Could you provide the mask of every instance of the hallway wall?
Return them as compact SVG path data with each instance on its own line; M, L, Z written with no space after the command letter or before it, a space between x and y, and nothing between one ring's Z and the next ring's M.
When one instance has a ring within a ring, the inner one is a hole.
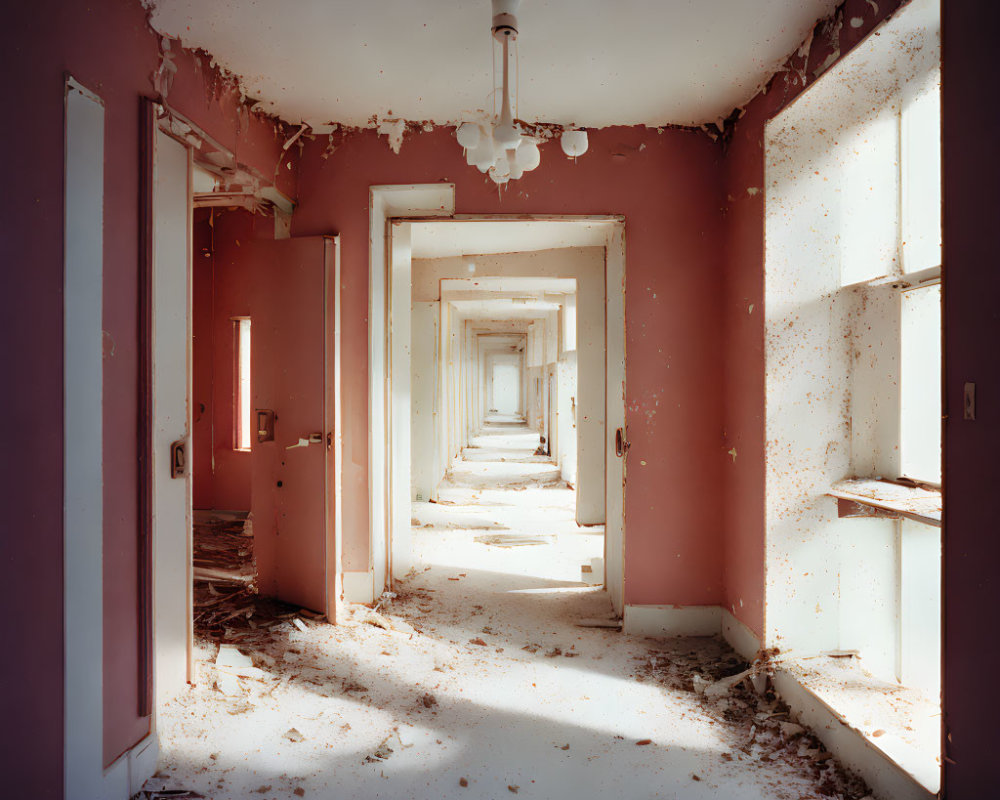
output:
M5 793L20 797L58 797L62 794L63 706L63 569L63 482L63 258L64 78L66 71L103 98L106 110L104 226L104 702L104 758L108 763L149 732L149 719L138 716L138 451L138 292L140 241L140 97L157 95L151 81L160 64L160 38L146 25L146 12L137 0L95 0L86 4L41 1L9 6L0 39L0 70L7 79L5 102L21 122L3 126L0 137L4 151L12 154L0 202L5 229L0 246L14 289L0 297L0 324L5 342L18 344L0 348L0 368L11 390L1 400L5 418L14 421L4 446L19 458L4 460L0 484L5 511L0 599L7 608L23 607L29 597L32 613L11 615L7 633L30 658L4 659L0 680L9 688L2 701ZM239 97L205 58L173 49L176 69L169 102L266 174L274 175L284 131L271 121L247 114ZM294 195L295 171L286 169L278 176L284 191Z
M721 506L717 499L725 451L720 447L722 356L721 313L723 172L721 147L700 131L614 127L591 132L589 153L573 161L562 155L557 142L543 145L542 166L504 190L467 164L450 128L407 133L398 156L373 130L335 132L332 154L325 136L306 143L301 162L299 206L293 219L293 236L338 231L343 237L345 481L344 548L346 570L369 570L368 519L368 194L371 185L454 181L457 213L625 214L627 221L626 347L630 366L627 381L627 417L631 441L626 498L626 594L628 603L712 604L721 602Z

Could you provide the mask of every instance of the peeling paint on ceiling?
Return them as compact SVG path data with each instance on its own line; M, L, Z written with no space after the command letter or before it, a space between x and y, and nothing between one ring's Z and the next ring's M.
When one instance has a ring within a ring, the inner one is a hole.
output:
M419 120L441 124L482 117L492 111L493 59L489 0L391 0L345 3L322 0L213 0L149 0L152 27L165 35L180 38L183 46L208 50L219 65L241 76L246 94L259 100L261 109L294 123L305 121L316 127L331 121L363 127L385 119ZM524 0L520 10L518 117L526 121L601 127L611 125L696 125L718 122L750 99L811 31L816 20L833 12L836 0L720 0L711 4L697 0L618 0L615 4L593 0Z

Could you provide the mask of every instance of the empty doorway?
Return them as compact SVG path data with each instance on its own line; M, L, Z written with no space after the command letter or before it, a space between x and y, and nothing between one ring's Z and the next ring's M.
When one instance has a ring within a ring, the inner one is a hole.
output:
M386 475L382 486L372 477L372 527L373 597L413 567L410 533L413 478L411 412L411 353L427 347L427 337L415 335L412 323L422 315L435 315L410 296L414 286L413 260L455 235L479 238L478 255L497 256L520 249L522 253L592 247L601 250L598 344L602 352L596 391L567 392L551 403L549 371L544 363L538 364L538 382L527 378L528 360L520 386L525 417L529 417L537 392L545 440L535 445L550 453L551 408L577 419L577 440L592 457L580 460L575 488L580 489L575 521L585 524L607 524L600 575L616 611L621 613L624 533L623 516L624 460L613 444L624 439L624 221L619 217L542 218L452 217L445 218L397 218L387 227L384 271L373 269L371 302L374 310L385 304L389 317L385 333L372 324L371 385L385 387L385 404L378 403L378 390L373 390L373 442L383 413L387 445L373 447L370 466L373 476ZM472 365L476 363L476 338L465 330L470 320L440 304L435 335L439 367L432 382L451 411L435 427L435 449L429 460L439 474L474 436L477 404L484 405L485 382L473 377ZM485 284L487 278L505 277L474 269L460 257L473 251L458 254L451 280L467 282L453 287L455 291L496 291L514 303L519 289ZM576 334L576 301L562 304L561 321ZM466 364L458 380L443 381L442 367L453 363ZM412 187L414 192L448 191L448 186ZM384 187L387 192L402 193L407 187ZM455 302L476 302L475 298L455 296ZM560 450L573 438L563 434ZM416 204L400 204L411 214ZM593 414L583 411L588 402L595 408ZM373 210L373 231L380 227ZM543 277L529 271L523 278ZM515 244L517 233L527 238ZM373 188L374 198L382 187Z

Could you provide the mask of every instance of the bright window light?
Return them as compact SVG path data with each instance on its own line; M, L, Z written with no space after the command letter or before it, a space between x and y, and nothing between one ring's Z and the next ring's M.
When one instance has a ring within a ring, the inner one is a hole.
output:
M907 273L937 267L942 261L941 192L941 141L940 70L935 70L924 78L923 84L907 87L912 96L905 97L901 115L902 175L902 228L901 232L903 271Z
M941 430L942 424L941 387L941 290L938 284L907 290L902 293L901 324L901 383L900 454L903 476L934 483L941 483Z
M233 320L234 325L235 387L234 396L235 450L251 450L251 320L247 318L238 318Z

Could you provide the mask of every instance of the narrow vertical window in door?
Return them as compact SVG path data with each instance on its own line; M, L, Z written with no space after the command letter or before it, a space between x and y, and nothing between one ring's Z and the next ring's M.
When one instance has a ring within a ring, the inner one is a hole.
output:
M235 318L233 322L234 332L234 433L235 450L249 451L251 447L251 318Z

